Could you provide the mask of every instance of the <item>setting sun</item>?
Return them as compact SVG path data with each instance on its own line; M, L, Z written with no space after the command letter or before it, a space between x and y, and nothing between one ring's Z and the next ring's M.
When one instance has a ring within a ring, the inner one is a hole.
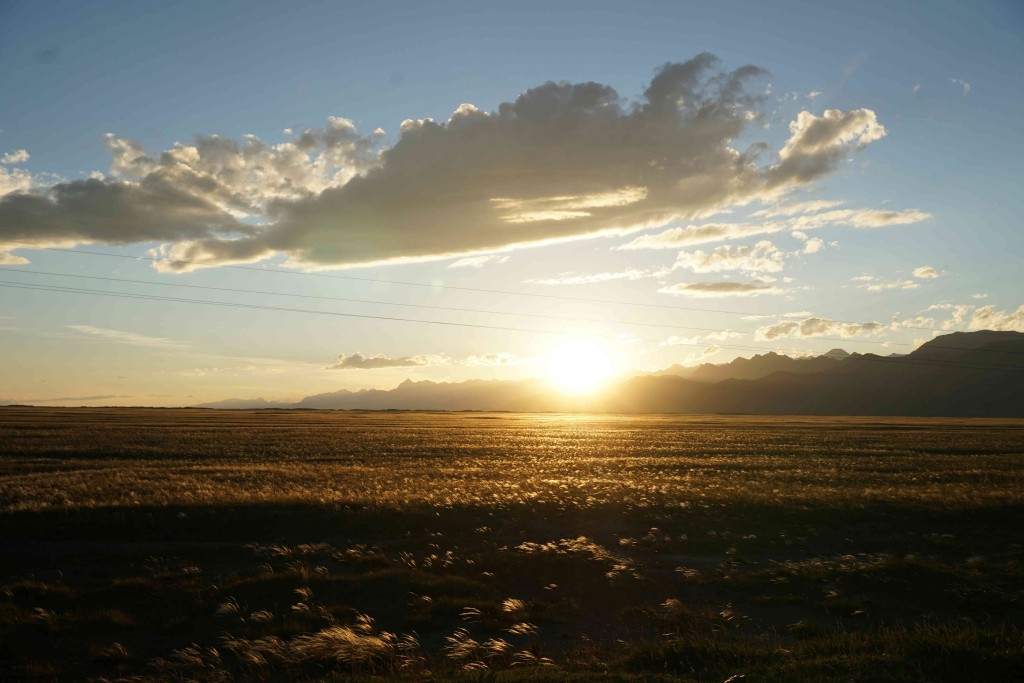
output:
M580 394L592 392L607 382L614 370L612 359L606 351L593 342L582 340L574 340L559 347L549 357L547 363L549 381L558 389L567 393Z

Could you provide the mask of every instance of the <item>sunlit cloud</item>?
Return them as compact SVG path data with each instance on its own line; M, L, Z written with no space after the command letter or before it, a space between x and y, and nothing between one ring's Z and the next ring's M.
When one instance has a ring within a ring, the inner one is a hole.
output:
M19 149L17 150L5 153L0 159L0 164L17 164L27 162L30 158L30 154L24 149Z
M447 267L452 269L461 268L481 268L487 264L498 264L508 262L510 255L502 255L486 254L482 255L462 258L451 263Z
M920 287L920 283L914 281L909 279L902 279L888 280L875 276L865 274L853 277L851 281L860 282L856 287L871 292L878 292L896 289L916 289Z
M444 365L450 362L445 356L435 355L424 355L397 357L390 357L383 354L367 356L357 352L350 355L338 355L336 363L325 368L331 370L357 370Z
M711 243L737 239L750 236L772 234L785 231L797 232L806 237L805 231L831 226L849 226L855 228L879 228L917 223L931 218L931 214L915 209L892 211L872 209L842 209L813 213L807 213L780 220L768 221L761 223L712 223L673 228L651 235L642 235L616 248L623 250L652 249L668 249L703 243Z
M1024 332L1024 305L1018 306L1017 310L1005 311L997 311L993 305L987 305L978 308L972 312L969 324L969 329L974 330L986 329L991 330Z
M678 283L660 288L657 292L671 295L704 298L745 297L780 294L785 291L770 283L762 281L746 282L721 281L714 282Z
M529 279L524 282L535 284L554 285L577 285L620 280L636 280L667 275L670 270L665 268L653 269L631 269L619 271L613 271L583 274L575 274L567 273L556 277L539 279Z
M769 241L761 241L752 246L720 246L709 252L699 250L692 252L679 251L674 267L698 273L705 273L729 271L740 271L760 273L780 272L784 266L785 254Z
M249 262L284 253L290 267L319 268L460 258L606 235L620 235L691 221L759 201L774 202L833 173L851 155L886 134L871 109L801 111L791 123L789 138L775 156L758 144L743 153L731 146L761 115L766 96L759 82L766 72L755 65L725 71L714 56L703 53L686 62L663 64L638 99L630 102L608 85L548 81L488 111L463 103L444 121L410 117L400 125L397 142L387 147L382 129L362 134L353 121L333 115L322 128L293 131L278 144L249 135L237 140L206 134L153 155L133 140L111 133L105 139L112 160L107 176L41 186L16 170L5 170L0 208L0 238L43 247L56 242L124 244L160 241L158 270L186 271L205 266ZM717 235L698 225L687 236L704 231L705 241L766 232L765 226L728 229Z
M754 334L756 340L770 341L781 338L804 338L828 336L852 337L877 334L886 329L886 325L876 322L853 323L847 322L840 322L825 318L812 317L799 321L785 321L758 328Z

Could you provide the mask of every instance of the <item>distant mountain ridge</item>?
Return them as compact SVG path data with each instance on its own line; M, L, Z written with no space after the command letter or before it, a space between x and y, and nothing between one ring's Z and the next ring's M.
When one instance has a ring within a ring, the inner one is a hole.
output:
M942 335L904 356L848 353L839 348L813 358L793 358L771 352L718 365L706 364L689 369L677 365L657 373L629 378L588 397L564 396L550 389L543 380L501 381L472 380L455 384L406 380L392 390L339 391L309 396L295 403L271 403L262 399L218 401L197 407L253 409L263 408L460 410L557 411L843 415L974 416L1024 417L1024 333L982 331Z

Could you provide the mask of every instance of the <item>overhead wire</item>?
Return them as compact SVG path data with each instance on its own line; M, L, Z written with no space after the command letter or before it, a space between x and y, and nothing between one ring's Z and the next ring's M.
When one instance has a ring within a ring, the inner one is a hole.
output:
M146 285L251 294L343 302L481 314L537 318L564 321L622 325L716 333L751 334L751 332L734 330L727 328L712 328L629 321L577 317L536 313L409 303L284 292L176 283L159 282L144 280L44 271L19 267L0 267L0 271L7 271L13 274L31 273L29 274ZM813 336L813 340L886 346L915 346L911 343L819 336ZM967 349L942 345L931 347L952 350L971 350L995 353L1024 353L1024 351L989 349Z
M57 292L134 299L283 312L287 312L397 322L415 323L508 332L518 332L564 336L574 336L571 332L538 328L528 328L412 318L364 314L231 302L108 291L74 287L47 285L27 285L0 279L0 287L28 290ZM888 357L858 355L849 357L860 360L887 362L907 365L956 366L982 370L1002 370L1012 372L1024 372L1024 366L939 359L917 359L902 357ZM802 352L794 349L773 349L727 344L715 344L722 348L741 350ZM630 337L631 341L663 344L664 340ZM673 345L706 347L706 343L680 342ZM613 335L595 335L608 339L620 339Z
M210 264L199 261L147 255L120 254L92 250L55 247L41 247L13 242L6 242L6 248L25 248L65 253L88 255L205 267L215 265L220 268L258 272L345 280L381 284L482 293L612 305L632 306L661 309L734 315L764 317L763 312L742 311L620 300L570 296L553 294L496 289L364 277L266 267L247 266L238 264ZM935 331L935 327L907 326L903 329ZM853 321L834 320L834 322L846 324L860 324Z

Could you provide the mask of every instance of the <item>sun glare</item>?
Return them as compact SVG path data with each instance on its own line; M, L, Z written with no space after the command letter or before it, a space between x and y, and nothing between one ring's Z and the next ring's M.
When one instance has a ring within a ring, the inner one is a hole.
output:
M599 388L608 381L613 372L613 363L608 353L595 343L583 340L574 340L559 347L548 357L548 379L557 388L565 393L580 394L589 393Z

